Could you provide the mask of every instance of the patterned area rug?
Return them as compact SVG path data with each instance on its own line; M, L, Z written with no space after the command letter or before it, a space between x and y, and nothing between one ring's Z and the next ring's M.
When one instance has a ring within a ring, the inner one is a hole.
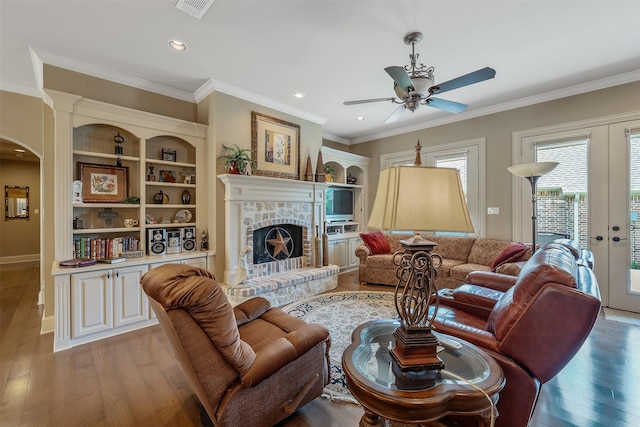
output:
M309 323L323 324L330 332L331 339L330 358L330 383L325 387L324 395L333 401L342 402L357 403L348 390L341 362L343 352L351 342L351 334L356 327L371 320L384 319L397 319L397 315L392 292L377 292L354 291L350 292L341 292L318 295L292 304L283 308L285 312L302 319Z

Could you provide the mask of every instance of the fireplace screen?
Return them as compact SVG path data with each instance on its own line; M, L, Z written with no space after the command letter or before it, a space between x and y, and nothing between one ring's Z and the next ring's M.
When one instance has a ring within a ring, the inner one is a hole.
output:
M253 263L258 264L275 261L284 260L291 258L299 257L303 255L303 227L291 224L280 224L282 225L263 227L253 232Z

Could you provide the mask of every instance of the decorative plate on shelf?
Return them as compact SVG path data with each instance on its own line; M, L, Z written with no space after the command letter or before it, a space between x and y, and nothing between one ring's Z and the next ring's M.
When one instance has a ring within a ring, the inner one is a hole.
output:
M185 209L183 209L178 211L175 215L175 220L181 223L186 223L190 222L192 218L192 214L189 210Z

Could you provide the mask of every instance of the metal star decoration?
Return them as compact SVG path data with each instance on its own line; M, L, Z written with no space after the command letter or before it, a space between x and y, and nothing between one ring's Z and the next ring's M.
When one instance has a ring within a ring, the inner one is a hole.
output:
M268 239L266 242L274 248L271 256L275 258L281 251L288 256L290 256L290 253L287 244L291 241L291 237L284 237L280 231L280 228L275 230L276 237L272 239Z

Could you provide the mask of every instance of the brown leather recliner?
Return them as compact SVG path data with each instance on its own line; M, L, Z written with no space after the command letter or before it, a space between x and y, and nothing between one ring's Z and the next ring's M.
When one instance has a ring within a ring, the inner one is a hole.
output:
M262 298L254 298L232 308L214 276L208 271L188 265L168 264L151 270L142 277L141 284L162 327L192 388L214 426L267 426L275 424L321 394L329 379L329 354L330 339L328 331L321 325L309 324L276 308L270 308L269 302Z
M597 318L601 306L600 295L596 279L588 265L577 261L575 256L565 247L551 244L541 249L526 262L517 278L492 273L472 274L469 278L475 283L468 292L468 299L459 304L454 300L442 301L434 323L436 331L458 337L481 347L499 362L507 379L505 388L500 394L498 405L499 416L495 426L526 427L534 409L542 385L555 376L573 357L587 338ZM462 294L466 288L459 288Z

